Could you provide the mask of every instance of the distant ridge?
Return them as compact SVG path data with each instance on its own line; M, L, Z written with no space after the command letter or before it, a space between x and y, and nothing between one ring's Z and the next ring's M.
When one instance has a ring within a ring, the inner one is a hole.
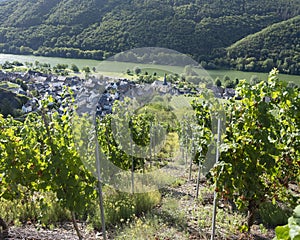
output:
M192 56L197 61L222 63L227 53L226 49L234 43L271 25L291 18L300 14L300 0L235 0L231 1L223 0L93 0L53 0L49 1L37 0L11 0L0 3L0 52L9 53L67 57L102 59L119 52L139 47L163 47L173 49Z
M232 65L236 67L240 70L255 71L270 71L273 67L277 67L282 73L300 74L300 16L272 25L254 34L248 36L227 48L228 56L227 60L230 60Z

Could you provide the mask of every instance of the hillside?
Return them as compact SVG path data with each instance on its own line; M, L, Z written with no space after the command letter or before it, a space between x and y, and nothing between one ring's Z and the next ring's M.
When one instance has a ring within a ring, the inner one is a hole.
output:
M246 71L270 71L273 67L277 67L282 73L300 74L300 16L270 26L257 33L250 35L227 48L227 59L222 63L232 67Z
M2 114L5 116L9 115L16 116L20 115L22 106L23 105L28 101L28 98L24 96L18 95L15 94L2 88L0 88L0 114Z
M0 52L9 53L34 54L38 55L89 58L101 59L111 54L137 47L164 47L176 50L191 55L198 61L207 61L219 56L223 56L225 48L250 34L255 33L274 23L280 22L300 14L300 0L277 1L263 0L237 0L233 1L217 0L165 0L161 1L131 0L55 0L49 1L17 0L0 2Z

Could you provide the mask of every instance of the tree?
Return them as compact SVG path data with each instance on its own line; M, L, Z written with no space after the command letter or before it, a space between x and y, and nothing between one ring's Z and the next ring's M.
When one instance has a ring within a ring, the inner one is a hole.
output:
M225 82L230 81L231 80L229 76L228 75L224 75L223 80Z
M217 87L221 87L222 85L222 84L221 80L217 77L215 83L215 84Z
M76 73L80 72L79 71L79 68L74 64L71 65L71 70Z
M216 65L212 62L209 62L207 66L207 69L211 70L216 69Z
M183 71L184 75L187 76L198 76L198 74L196 73L191 65L187 65L187 67L186 65Z
M59 70L64 70L68 68L68 65L66 64L57 64L54 68L58 69Z
M23 63L22 63L18 61L14 61L11 63L15 66L23 66Z
M224 85L226 89L227 88L235 88L235 86L236 86L234 81L232 80L228 80L230 81L226 81Z
M134 70L135 74L138 75L141 73L141 69L139 67L135 67Z
M38 67L40 66L40 62L36 60L34 63L35 66Z
M268 58L268 59L265 60L262 65L263 70L268 71L270 71L274 66L274 64L273 59Z
M255 85L260 82L260 81L257 75L252 75L250 79L250 85Z
M239 79L237 77L235 80L235 86L239 84Z
M208 64L207 63L206 61L201 61L200 64L202 67L202 68L206 69Z
M82 68L83 69L81 70L87 74L91 72L90 68L87 66L86 66Z
M20 54L32 54L33 53L33 49L29 48L30 47L21 46L20 49Z

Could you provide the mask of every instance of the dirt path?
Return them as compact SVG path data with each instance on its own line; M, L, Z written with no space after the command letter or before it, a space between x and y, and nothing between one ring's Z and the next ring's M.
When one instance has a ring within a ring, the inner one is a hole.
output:
M198 200L195 199L196 191L196 179L188 181L187 177L183 177L179 183L173 186L170 186L162 190L162 204L153 210L153 214L164 218L165 227L161 228L158 232L154 233L153 240L160 239L178 240L185 239L210 239L211 229L211 220L213 197L213 192L203 181L200 186L200 192ZM51 230L31 225L27 225L20 227L11 227L9 230L9 236L5 239L14 240L77 240L78 238L72 224L66 223ZM262 231L258 225L254 225L252 229L253 234L249 237L238 232L233 233L227 230L229 224L241 224L241 222L235 223L231 222L237 217L231 212L227 203L219 201L218 206L219 216L217 226L217 240L230 239L251 239L260 240L273 239L274 233L273 229ZM89 228L84 224L79 224L81 232L85 240L98 240L102 239L102 234L94 231ZM160 238L163 232L167 232L172 228L173 234L168 238ZM114 229L109 229L108 233L109 239L114 239ZM174 228L177 230L174 235ZM0 236L0 240L4 239Z
M72 224L67 222L66 224L62 225L50 230L51 229L40 228L37 226L31 225L27 225L20 227L11 227L9 230L8 238L4 238L2 239L15 240L78 240L78 238ZM87 230L86 226L80 225L81 232L85 240L91 240L100 239L102 234L93 232L94 231Z

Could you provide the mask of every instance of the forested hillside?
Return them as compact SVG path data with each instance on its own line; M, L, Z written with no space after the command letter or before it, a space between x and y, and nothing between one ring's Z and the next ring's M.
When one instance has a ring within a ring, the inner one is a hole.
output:
M300 74L300 16L295 17L295 18L270 26L255 34L249 36L239 41L231 46L227 49L227 58L221 64L236 68L245 71L270 71L273 67L277 67L282 72L293 74Z
M21 110L22 106L28 101L28 98L24 96L20 95L17 95L0 87L0 100L1 98L0 105L0 116L1 114L6 117L9 114L15 117L16 117L22 114Z
M279 0L275 1L267 0L236 0L232 1L220 0L136 0L53 0L49 1L21 0L13 0L0 3L0 51L3 52L52 56L77 57L101 59L111 54L137 47L164 47L176 50L191 55L198 61L207 61L220 57L225 58L226 48L250 34L253 34L273 24L292 18L300 14L300 0Z

